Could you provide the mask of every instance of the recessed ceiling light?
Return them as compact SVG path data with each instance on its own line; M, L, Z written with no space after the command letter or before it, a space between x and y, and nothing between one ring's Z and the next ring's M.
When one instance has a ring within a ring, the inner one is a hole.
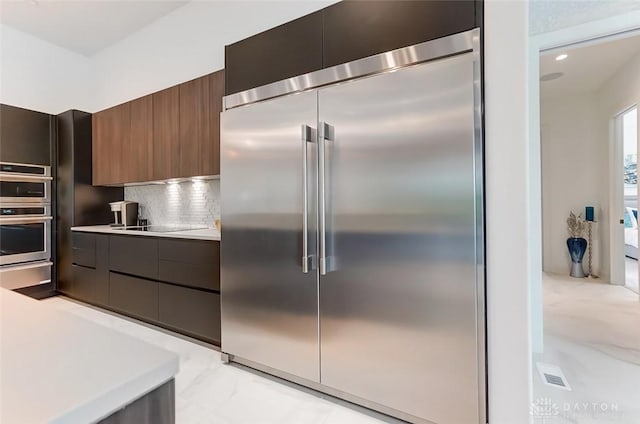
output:
M557 56L556 56L555 60L557 61L561 61L567 58L569 56L566 54L561 54Z
M554 72L556 73L552 73L546 74L540 77L540 81L545 82L551 81L559 78L563 76L564 74L560 72Z

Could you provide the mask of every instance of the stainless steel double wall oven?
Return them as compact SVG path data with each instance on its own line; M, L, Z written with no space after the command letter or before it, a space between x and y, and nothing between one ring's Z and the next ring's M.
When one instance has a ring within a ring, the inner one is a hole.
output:
M447 424L486 423L485 354L483 172L479 33L478 29L347 63L226 97L221 119L222 229L221 262L222 350L229 359L412 422Z
M47 166L1 162L0 170L0 284L9 289L51 281L51 238L52 234L51 193L51 168Z

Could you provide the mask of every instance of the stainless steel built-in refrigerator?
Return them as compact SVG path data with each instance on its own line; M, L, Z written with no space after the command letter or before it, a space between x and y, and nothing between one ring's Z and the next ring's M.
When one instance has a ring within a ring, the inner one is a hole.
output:
M221 253L222 351L229 359L415 423L461 424L486 422L482 156L478 35L476 30L367 58L226 97L222 119L222 246Z

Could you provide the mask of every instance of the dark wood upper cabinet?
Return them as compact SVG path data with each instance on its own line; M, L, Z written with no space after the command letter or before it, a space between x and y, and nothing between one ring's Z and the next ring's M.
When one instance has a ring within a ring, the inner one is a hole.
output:
M209 103L210 101L209 114L210 140L202 146L201 157L200 156L202 171L202 175L218 175L220 172L220 114L222 111L222 101L224 94L224 89L225 73L223 69L208 75L209 81Z
M210 101L209 78L205 76L179 85L179 130L180 134L178 139L180 159L176 177L186 177L203 175L201 157L205 156L202 148L211 144L210 115Z
M224 71L221 70L103 111L93 114L93 185L119 185L127 183L219 174L220 148L220 115L224 90Z
M122 162L123 152L123 146L130 144L130 130L131 126L130 113L130 103L125 103L97 113L93 115L92 137L93 141L93 185L98 185L121 184L127 181L123 171L123 166Z
M404 1L400 0L360 1L346 0L324 8L324 45L323 49L324 67L329 67L400 48L439 38L472 29L476 27L475 10L476 2L472 0L442 1L433 0L425 1Z
M153 94L153 180L159 180L175 177L174 172L179 169L180 159L180 145L178 141L180 135L179 126L180 90L178 85Z
M226 94L238 93L245 90L317 70L323 68L322 53L322 11L318 11L225 47Z
M46 165L51 165L50 121L52 117L47 114L2 104L0 108L0 161L7 162Z
M153 179L153 97L149 95L130 102L130 115L131 125L130 130L129 143L123 146L122 164L125 182L141 182L148 181Z
M135 182L142 182L151 180L153 176L153 96L146 96L93 114L92 138L93 152L93 185L111 185Z

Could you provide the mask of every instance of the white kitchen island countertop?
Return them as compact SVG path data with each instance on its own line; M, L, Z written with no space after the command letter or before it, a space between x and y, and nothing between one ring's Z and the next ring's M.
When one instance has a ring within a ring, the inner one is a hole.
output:
M127 235L146 236L171 238L194 239L217 241L220 241L220 232L215 229L208 228L187 230L166 232L140 231L114 228L107 225L96 225L94 226L81 226L71 227L71 231L88 232Z
M174 378L179 368L179 359L177 355L118 332L57 309L53 306L5 289L0 289L0 423L63 423L67 424L95 422L108 416Z

